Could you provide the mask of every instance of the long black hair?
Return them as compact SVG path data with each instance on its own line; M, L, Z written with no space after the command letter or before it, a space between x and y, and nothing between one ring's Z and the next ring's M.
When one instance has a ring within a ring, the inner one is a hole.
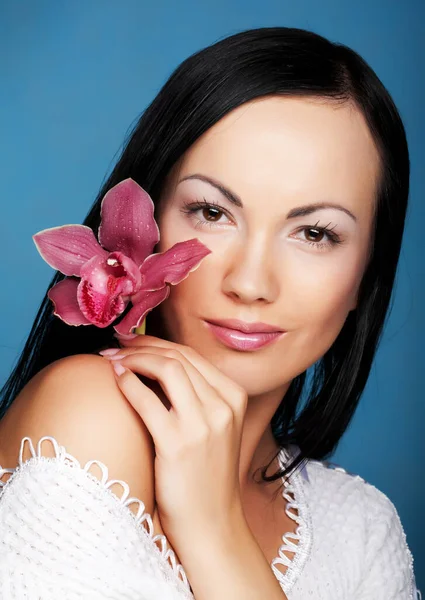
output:
M306 386L306 371L294 378L271 421L272 431L280 448L296 443L301 452L285 469L267 477L267 467L262 470L263 481L272 481L284 476L309 458L323 460L333 452L351 420L367 381L389 307L402 240L409 188L409 157L405 131L399 114L387 90L369 65L354 50L309 31L295 28L277 27L248 30L228 37L192 55L177 68L142 115L129 138L115 167L105 183L84 222L97 233L100 219L100 203L106 192L117 183L129 177L136 181L157 201L170 168L198 138L230 111L247 102L267 95L314 97L340 103L351 102L362 113L369 127L380 156L381 170L376 192L376 208L371 255L360 286L357 308L349 314L336 340L323 357L312 366L312 376ZM25 384L45 366L62 357L82 353L92 353L115 343L112 328L70 327L52 315L52 304L45 295L21 356L1 392L0 419ZM161 323L154 308L147 321L147 334L161 335ZM59 273L55 274L49 288L64 277Z

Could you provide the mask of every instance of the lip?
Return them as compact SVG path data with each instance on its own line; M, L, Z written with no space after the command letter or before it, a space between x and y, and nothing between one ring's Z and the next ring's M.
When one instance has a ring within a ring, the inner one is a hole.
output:
M247 334L252 333L283 333L283 330L274 326L259 322L251 323L245 321L241 321L236 319L229 319L213 320L209 319L207 322L218 326L239 331Z
M233 349L243 351L254 351L270 344L282 336L286 332L273 328L271 332L259 331L244 332L240 330L218 325L216 321L205 321L208 328L224 345ZM255 328L261 325L262 329L265 325L256 323ZM239 327L241 322L237 322ZM249 324L252 327L255 324Z

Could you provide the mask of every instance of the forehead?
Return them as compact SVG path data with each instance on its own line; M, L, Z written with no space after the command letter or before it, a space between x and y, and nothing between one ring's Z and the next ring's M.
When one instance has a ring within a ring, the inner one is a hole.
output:
M199 172L219 179L243 196L251 196L257 192L291 196L295 199L317 199L316 196L340 200L342 195L349 200L373 198L380 166L378 153L371 134L363 116L354 105L347 103L342 104L314 98L293 98L273 96L256 100L242 105L224 117L197 140L185 154L179 165L179 176Z

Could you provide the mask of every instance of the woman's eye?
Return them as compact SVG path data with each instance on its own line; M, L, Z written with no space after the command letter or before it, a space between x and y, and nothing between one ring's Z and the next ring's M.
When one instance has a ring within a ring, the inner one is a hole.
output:
M222 208L214 203L209 203L205 200L191 203L185 203L181 211L186 214L191 218L194 218L196 222L194 227L200 227L204 225L211 226L217 223L222 224L223 218L221 217L229 218L223 208Z
M206 226L211 228L215 225L228 225L231 218L227 213L225 209L213 202L207 202L204 197L203 201L189 202L185 203L181 211L195 221L195 227L200 228ZM297 237L302 243L306 243L312 246L316 250L326 250L344 241L328 226L322 227L317 225L311 226L304 226L297 230L296 235L301 234L303 238Z
M308 226L310 227L304 227L299 230L298 229L298 233L302 233L304 238L303 242L316 247L319 249L322 249L341 243L340 236L327 227Z
M312 228L306 228L302 231L306 232L305 237L308 238L307 241L312 242L322 242L322 241L326 236L326 234L324 230Z
M204 208L200 209L201 214L203 218L208 221L213 222L217 222L223 214L223 212L213 207L207 207L209 208Z

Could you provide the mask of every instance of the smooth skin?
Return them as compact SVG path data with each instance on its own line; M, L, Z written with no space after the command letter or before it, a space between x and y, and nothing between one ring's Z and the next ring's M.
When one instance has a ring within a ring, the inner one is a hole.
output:
M63 359L44 369L25 388L0 423L0 465L15 465L21 437L52 435L82 462L96 458L108 464L111 477L127 480L132 495L143 499L158 531L165 532L184 567L197 600L285 598L268 564L277 555L283 533L295 530L295 524L286 517L283 497L273 494L281 483L257 484L253 474L271 458L277 449L269 423L292 379L317 361L335 341L350 311L356 309L358 289L369 257L376 190L380 172L379 155L362 114L351 104L308 98L268 97L240 106L200 137L171 170L159 202L160 252L179 242L196 236L212 250L195 272L171 290L170 296L159 308L167 330L167 340L143 336L125 344L124 359L83 355ZM224 346L207 328L205 320L227 318L267 322L288 332L273 344L253 352L240 352ZM298 207L323 202L340 205L301 215L289 216ZM137 379L133 372L162 384L163 393ZM127 370L118 377L109 363L121 364ZM219 205L201 207L189 213L195 202ZM340 243L330 244L332 233ZM328 234L315 228L328 227Z

